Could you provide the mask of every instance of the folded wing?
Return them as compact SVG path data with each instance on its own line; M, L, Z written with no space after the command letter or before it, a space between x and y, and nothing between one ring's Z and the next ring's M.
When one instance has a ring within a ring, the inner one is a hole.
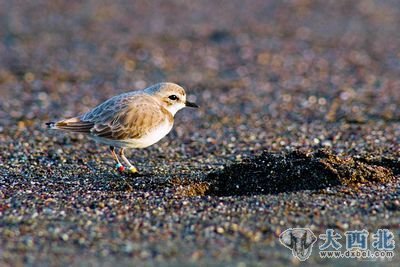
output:
M49 127L59 129L75 132L84 133L104 138L117 140L132 139L138 139L149 133L153 129L167 120L173 121L172 115L155 100L150 96L142 94L136 94L130 95L126 94L115 97L108 100L82 116L69 119L50 124Z

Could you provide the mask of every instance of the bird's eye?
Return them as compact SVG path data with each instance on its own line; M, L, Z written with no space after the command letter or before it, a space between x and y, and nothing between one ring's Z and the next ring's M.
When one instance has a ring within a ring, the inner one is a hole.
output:
M175 95L171 95L170 94L169 99L174 100L178 100L179 98Z

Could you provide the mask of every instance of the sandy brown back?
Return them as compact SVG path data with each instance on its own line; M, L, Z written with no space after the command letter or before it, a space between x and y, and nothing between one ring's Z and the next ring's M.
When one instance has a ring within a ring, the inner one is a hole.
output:
M128 93L111 98L84 115L55 123L55 127L59 129L90 134L101 137L115 140L136 139L143 137L155 128L166 121L173 122L173 116L165 108L161 106L159 102L149 95L146 94Z

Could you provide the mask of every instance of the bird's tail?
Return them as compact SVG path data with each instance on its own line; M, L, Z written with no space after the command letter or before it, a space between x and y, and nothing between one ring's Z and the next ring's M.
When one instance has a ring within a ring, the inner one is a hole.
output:
M48 129L53 129L64 130L74 132L86 133L90 133L90 129L94 126L93 122L82 121L79 117L76 117L68 119L62 120L55 122L47 122L46 125Z
M57 122L49 122L45 123L48 129L55 129L55 123Z

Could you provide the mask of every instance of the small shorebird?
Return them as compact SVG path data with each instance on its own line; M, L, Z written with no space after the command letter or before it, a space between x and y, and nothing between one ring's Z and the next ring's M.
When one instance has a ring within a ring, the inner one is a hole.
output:
M172 83L160 83L142 90L134 91L115 96L104 102L83 115L55 122L49 122L45 124L51 129L56 129L87 134L92 139L103 144L109 145L112 155L117 164L116 167L118 171L122 172L126 169L121 163L116 152L116 148L119 148L119 157L126 163L129 172L134 173L138 172L137 170L124 155L125 148L145 148L157 142L169 133L173 126L174 120L174 116L176 112L185 107L198 107L197 105L186 100L186 94L184 89L179 85Z

